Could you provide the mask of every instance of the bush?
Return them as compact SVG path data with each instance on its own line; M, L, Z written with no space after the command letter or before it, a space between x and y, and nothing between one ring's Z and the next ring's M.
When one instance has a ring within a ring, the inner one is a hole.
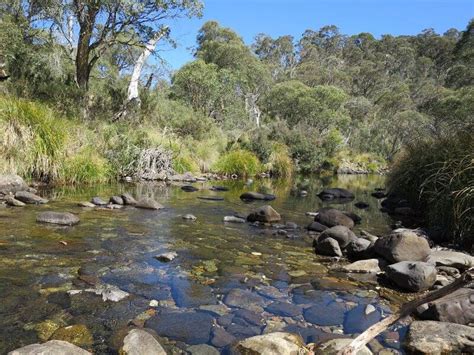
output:
M265 166L270 173L275 176L288 178L292 176L294 168L293 162L290 156L289 149L286 145L279 143L274 143L272 146L272 151L269 157L268 162Z
M178 173L194 172L198 172L200 171L199 167L193 159L188 155L184 154L181 154L173 158L172 162L172 166L174 170Z
M213 170L219 173L229 175L234 174L240 176L254 176L259 172L261 168L261 164L259 160L256 155L251 152L244 150L240 149L226 153L220 157L215 166Z
M444 241L454 242L472 248L474 244L474 214L472 208L474 204L474 135L468 131L433 141L421 141L407 147L405 151L394 164L388 182L390 192L407 198L414 207L425 213L429 226L442 229Z

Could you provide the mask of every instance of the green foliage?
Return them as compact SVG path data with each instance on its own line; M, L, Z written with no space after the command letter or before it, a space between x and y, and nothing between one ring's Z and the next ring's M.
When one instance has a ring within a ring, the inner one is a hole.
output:
M240 176L253 176L260 172L261 168L261 164L258 158L252 153L245 150L239 149L228 152L222 155L216 163L213 169L215 172L223 174L230 175L234 174Z
M286 145L279 143L274 143L272 146L272 151L268 159L268 163L264 167L274 176L288 178L292 176L294 171L293 162L290 155L290 150Z
M200 171L199 167L193 159L188 155L181 154L173 158L173 160L172 164L173 168L177 173L194 172L198 172Z
M87 184L102 183L108 181L111 177L111 168L107 160L101 156L99 154L93 147L85 147L76 154L71 157L66 158L62 167L60 182L68 184Z
M471 209L474 204L474 137L471 130L470 132L460 132L441 139L420 141L408 146L406 150L393 165L388 181L391 192L407 198L413 206L415 206L426 215L429 225L434 228L442 231L445 241L455 242L472 248L474 244L474 216Z

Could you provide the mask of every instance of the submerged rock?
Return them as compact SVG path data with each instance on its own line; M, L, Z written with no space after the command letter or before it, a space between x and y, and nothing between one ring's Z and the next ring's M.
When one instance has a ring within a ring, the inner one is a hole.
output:
M386 269L386 277L401 288L409 291L416 292L427 290L435 284L437 272L435 267L431 264L423 262L417 262L404 261L389 265Z
M198 218L197 217L191 214L186 214L181 217L185 220L189 220L194 221Z
M292 333L277 332L255 336L238 342L232 349L235 354L240 354L244 355L248 354L259 355L297 355L304 354L307 352L304 348L304 342L301 336Z
M381 272L381 270L379 264L380 261L377 259L368 259L364 260L360 260L350 264L343 266L342 269L343 270L347 272L358 273L376 273Z
M217 347L221 348L233 343L236 341L236 338L231 334L222 328L218 327L214 327L212 334L211 344Z
M51 339L56 340L61 340L73 344L77 346L81 346L85 347L93 345L94 340L90 331L85 325L81 324L77 324L61 328L56 330L51 337Z
M354 206L360 209L366 209L370 207L370 205L368 203L361 201L354 203Z
M231 307L243 308L248 309L252 309L256 306L260 306L264 305L264 301L262 297L248 290L246 290L235 288L228 293L224 299L225 304Z
M348 309L347 305L342 302L336 302L334 301L324 305L320 304L314 305L304 310L303 314L306 321L318 325L323 326L327 326L340 325L344 322L345 314Z
M145 326L154 330L161 336L167 337L171 339L181 341L191 345L204 344L209 342L214 319L210 314L202 312L172 312L166 311L154 316L145 322Z
M125 355L166 355L166 352L159 342L155 338L155 337L146 331L142 329L133 329L128 333L123 342L123 346L120 350L120 354Z
M137 202L135 206L138 208L145 209L155 210L159 210L165 208L161 204L151 198L142 198Z
M396 263L402 261L421 261L427 258L431 251L428 243L426 239L418 236L414 233L410 231L404 231L402 232L396 232L384 237L378 239L374 245L374 251L391 263Z
M287 302L283 302L275 301L277 302L273 302L266 307L265 310L276 315L286 317L294 317L298 316L302 314L302 308L296 305Z
M266 205L259 208L250 214L248 215L247 220L250 222L257 222L255 221L267 223L277 222L282 219L281 218L280 214L276 211L270 206Z
M345 334L350 334L361 333L366 330L371 326L376 323L380 321L382 317L380 310L371 305L367 305L361 304L347 312L343 325ZM370 306L368 310L366 309Z
M430 321L415 321L411 323L407 336L406 342L406 350L411 353L431 355L454 354L462 354L460 353L470 354L474 353L474 328L472 327L451 323Z
M210 189L210 190L215 191L219 191L223 192L225 191L229 191L229 188L224 186L212 186Z
M52 340L42 344L32 344L12 351L7 354L10 355L69 355L92 355L91 353L79 347L69 343L65 341L56 340Z
M315 221L329 227L332 227L340 225L344 226L350 229L354 228L354 222L351 218L347 217L344 213L336 209L328 208L324 208L320 210L315 218Z
M309 231L322 232L327 229L328 229L328 227L318 222L313 222L307 226L307 228Z
M347 199L349 200L354 198L354 194L348 190L347 189L339 188L327 188L320 192L318 195L323 201L339 199Z
M186 186L182 186L181 189L182 190L186 192L194 192L199 191L199 189L191 185L184 185Z
M241 193L240 198L241 200L246 201L261 200L268 201L273 200L277 197L275 195L259 193L257 192L246 192L242 194Z
M194 345L190 346L186 349L189 354L192 355L219 355L220 353L218 350L211 346L206 344L200 344L198 345Z
M81 201L83 202L79 202L78 205L79 207L90 208L94 208L96 205L91 202L85 201Z
M44 204L48 203L48 200L41 197L30 192L26 191L19 191L15 193L15 199L27 204Z
M40 223L47 223L51 224L71 226L79 223L80 221L79 217L71 213L67 212L57 212L50 211L46 212L42 212L37 215L36 221Z

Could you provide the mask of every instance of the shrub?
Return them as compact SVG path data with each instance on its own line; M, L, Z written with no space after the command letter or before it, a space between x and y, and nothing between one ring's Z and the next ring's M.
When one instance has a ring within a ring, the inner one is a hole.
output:
M473 211L474 201L474 136L468 131L433 141L420 141L407 147L405 151L393 164L388 183L391 192L407 198L412 205L425 213L429 226L442 228L443 240L458 243L472 248L474 244L474 215Z
M172 159L172 166L174 170L178 173L193 172L198 172L200 171L199 167L196 163L189 155L185 154L180 154Z
M268 162L265 166L274 176L283 177L287 178L292 176L294 167L293 162L290 156L289 149L286 145L279 143L274 143L272 146L272 151L269 157Z
M241 149L228 152L221 156L215 165L214 170L219 173L228 175L235 174L239 176L253 176L259 172L261 168L261 164L259 160L256 155L251 152L244 150Z

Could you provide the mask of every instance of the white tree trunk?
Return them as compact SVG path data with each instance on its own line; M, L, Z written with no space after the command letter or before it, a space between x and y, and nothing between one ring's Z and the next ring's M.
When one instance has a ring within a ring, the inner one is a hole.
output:
M152 38L147 42L143 51L140 55L135 63L130 82L128 87L127 98L127 102L135 101L140 102L138 88L139 81L141 74L143 68L148 58L155 49L157 43L164 35L166 31L160 31Z
M245 108L251 120L256 122L256 126L259 128L260 127L260 123L261 111L257 105L257 101L260 95L251 93L245 95Z

